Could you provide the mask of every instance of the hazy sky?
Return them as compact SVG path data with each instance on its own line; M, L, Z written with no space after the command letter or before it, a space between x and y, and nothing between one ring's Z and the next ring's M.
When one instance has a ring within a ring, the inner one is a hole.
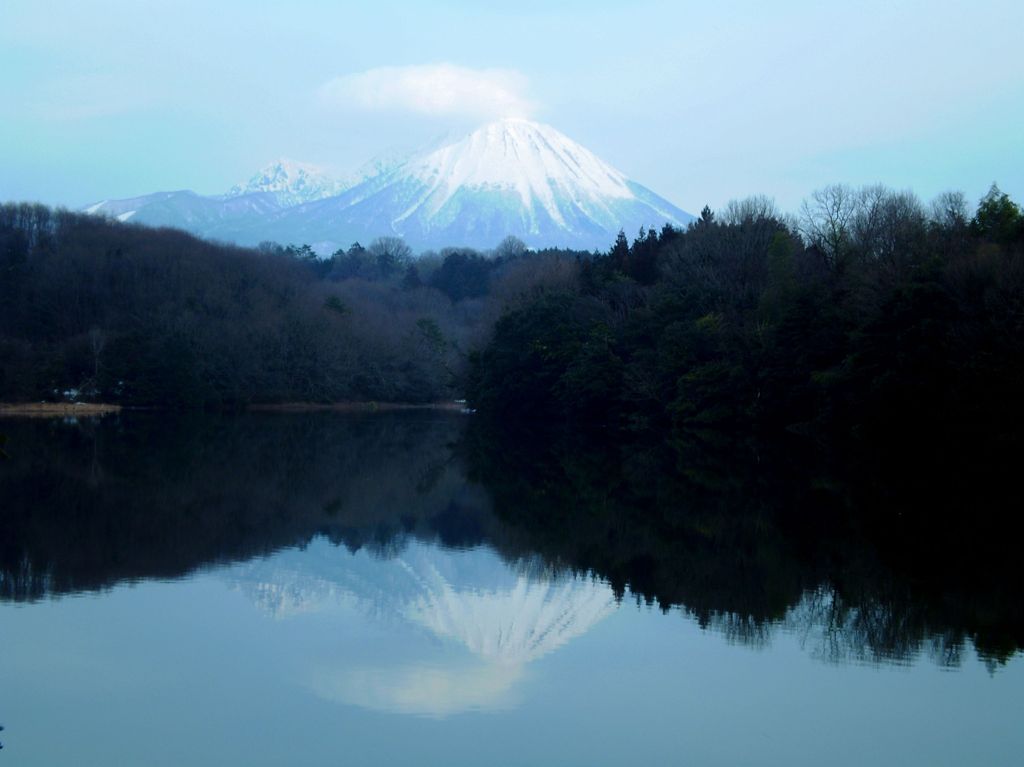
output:
M0 0L0 199L30 199L72 206L170 188L219 193L279 156L308 161L342 172L392 148L411 148L504 114L524 115L551 124L633 178L690 211L761 191L792 210L813 188L835 181L911 187L924 197L956 187L977 199L994 179L1018 200L1024 199L1024 4L1018 0L826 3L816 2L520 2L504 5L457 1L352 3L319 1L197 0Z

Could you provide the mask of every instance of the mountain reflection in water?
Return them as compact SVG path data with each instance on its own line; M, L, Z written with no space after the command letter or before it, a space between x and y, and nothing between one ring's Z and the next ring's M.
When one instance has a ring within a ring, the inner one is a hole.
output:
M348 552L317 538L303 551L291 550L230 569L226 577L267 613L281 619L345 607L354 608L362 617L420 637L416 643L431 660L416 657L397 663L352 664L349 658L337 666L321 660L305 676L311 689L322 697L379 710L440 716L470 709L506 708L514 699L512 689L529 664L584 633L616 609L615 595L605 583L565 573L555 574L536 567L509 568L490 548L448 549L412 541L391 558ZM452 650L439 659L429 648L440 641Z
M914 509L884 516L906 498L810 470L802 457L737 445L625 446L503 440L447 413L416 414L187 416L130 414L97 422L11 422L5 425L11 459L1 466L0 599L26 601L110 587L120 582L171 578L230 563L233 582L263 608L280 615L320 609L333 600L358 604L366 613L416 626L428 635L463 647L468 665L447 668L321 669L314 675L318 694L378 708L437 714L500 703L528 663L589 630L624 597L688 613L733 641L762 646L778 631L796 631L807 651L828 661L907 662L922 653L955 667L972 644L993 671L1018 651L1023 620L1011 566L966 543L921 532Z

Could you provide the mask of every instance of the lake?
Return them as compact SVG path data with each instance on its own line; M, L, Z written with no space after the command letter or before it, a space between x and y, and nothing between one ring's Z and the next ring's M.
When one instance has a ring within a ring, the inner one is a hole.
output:
M905 492L783 448L707 440L685 445L598 445L591 439L497 437L456 412L210 416L128 413L96 421L42 420L0 422L9 457L0 466L0 765L607 765L648 764L1017 765L1024 748L1024 666L1019 651L1022 621L1016 569L957 530L923 530L936 501L911 483Z

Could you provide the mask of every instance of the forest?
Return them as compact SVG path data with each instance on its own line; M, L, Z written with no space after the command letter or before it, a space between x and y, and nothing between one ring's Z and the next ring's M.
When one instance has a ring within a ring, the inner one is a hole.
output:
M1020 392L1024 390L1024 221L1018 206L994 186L973 212L961 194L944 194L927 209L911 193L833 185L812 195L797 218L780 214L766 197L732 203L717 214L708 209L685 232L669 228L643 233L630 244L622 234L608 253L582 262L571 291L549 291L501 316L486 347L472 357L467 394L477 408L506 422L539 419L664 434L695 428L808 433L836 432L871 437L935 427L1016 436L1023 414Z
M265 243L254 250L201 240L176 230L150 228L29 204L0 205L0 303L0 401L85 400L177 408L236 409L258 403L360 401L428 402L466 397L483 418L515 424L543 423L662 434L693 428L873 434L937 424L989 434L1021 422L1024 379L1024 218L1018 205L994 185L975 208L959 193L946 193L927 206L909 192L835 185L814 192L796 216L781 213L769 198L752 197L703 214L686 229L642 230L631 242L623 232L607 252L530 251L510 237L488 253L457 247L415 255L400 238L384 237L318 259L309 247Z
M521 263L525 248L512 239L487 255L457 247L415 258L401 239L382 237L364 247L357 243L327 259L317 258L309 247L284 247L268 242L253 250L202 240L177 230L148 228L29 204L0 205L0 300L5 311L0 333L0 401L76 400L171 408L238 409L254 403L360 401L432 402L458 395L468 353L494 321L495 307L506 293L528 294L534 281L556 286L561 262L557 254L531 254L530 264Z

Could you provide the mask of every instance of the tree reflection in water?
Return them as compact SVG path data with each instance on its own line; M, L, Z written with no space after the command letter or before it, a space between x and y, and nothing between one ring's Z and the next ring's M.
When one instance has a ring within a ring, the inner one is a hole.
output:
M584 437L497 434L460 416L437 413L364 415L251 415L237 416L129 414L97 422L12 421L6 424L8 460L0 468L0 599L22 601L108 587L123 581L181 576L208 567L307 544L318 535L353 552L365 548L378 557L396 557L413 539L459 550L487 544L522 572L580 573L607 581L616 595L687 613L732 641L760 647L779 631L797 631L807 652L832 662L907 663L924 652L942 665L957 666L970 642L993 670L1018 651L1024 636L1018 570L1013 561L1011 457L981 453L973 465L931 460L945 448L937 445L916 453L891 445L893 454L917 456L913 463L877 453L868 461L849 456L829 456L798 441L769 444L698 437L674 445L625 443Z

